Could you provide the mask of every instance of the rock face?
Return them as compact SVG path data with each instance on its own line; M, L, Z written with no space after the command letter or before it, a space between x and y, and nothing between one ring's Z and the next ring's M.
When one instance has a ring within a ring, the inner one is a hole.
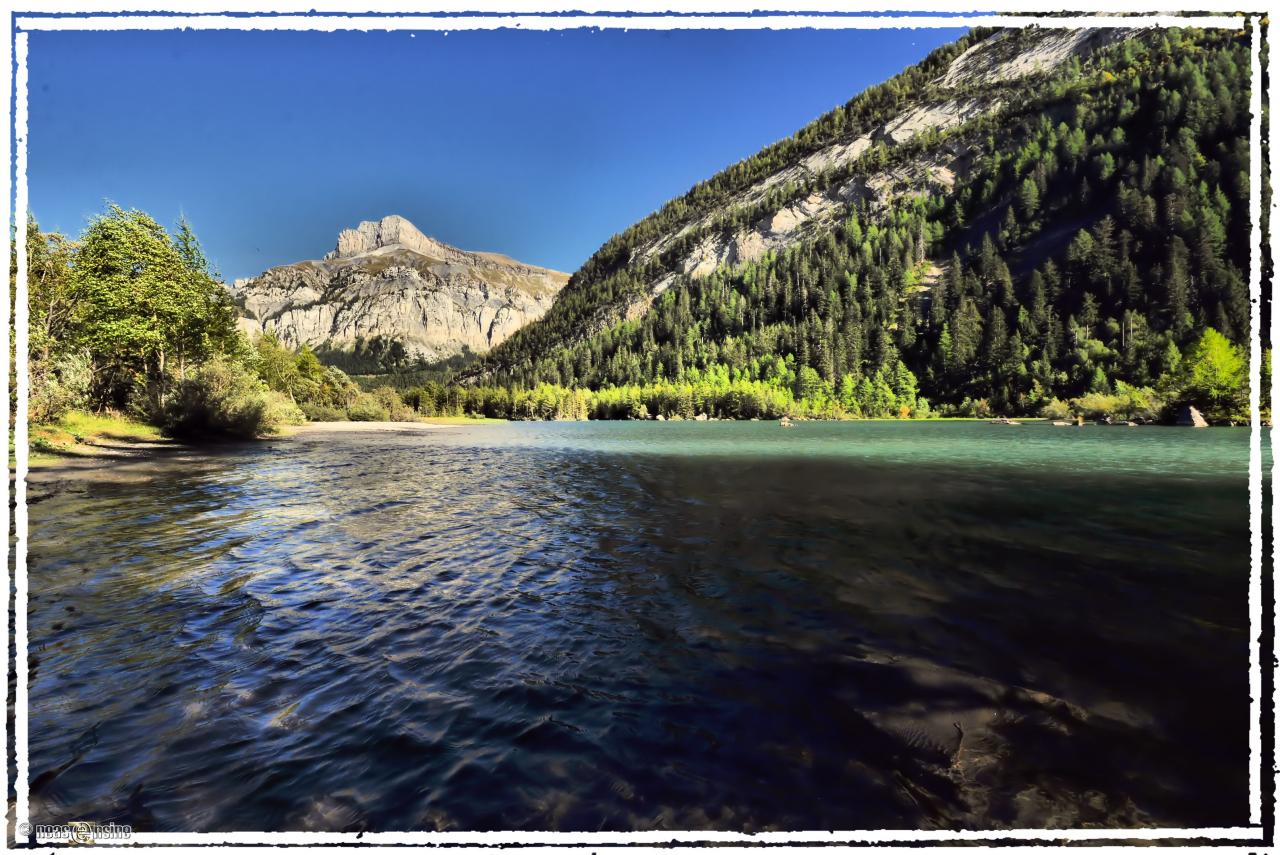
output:
M402 216L390 216L340 232L335 249L320 259L272 268L255 278L237 280L232 289L245 314L240 326L248 331L272 331L287 345L350 349L358 339L379 336L400 341L409 352L434 361L468 350L484 353L523 326L542 316L569 278L567 274L518 262L503 255L463 251L428 237Z
M1136 30L1083 28L1072 30L1002 30L975 44L950 63L925 100L906 106L900 114L854 138L834 143L770 174L749 187L726 197L712 210L641 247L634 261L645 262L659 257L680 238L695 232L702 236L679 262L680 273L704 278L718 268L754 260L831 229L856 203L867 204L873 212L885 210L894 199L923 192L947 193L968 167L968 151L959 138L926 149L907 166L870 170L840 180L795 201L765 219L733 232L716 227L732 209L760 203L769 191L791 183L803 183L845 167L873 154L878 147L889 149L905 146L923 134L961 131L976 120L998 114L1006 105L998 88L977 96L960 93L1050 72L1067 61L1133 35ZM655 279L643 304L630 308L627 318L639 317L650 302L673 284L673 275Z
M1209 427L1208 423L1198 409L1193 406L1185 406L1179 411L1177 422L1178 426L1205 427Z

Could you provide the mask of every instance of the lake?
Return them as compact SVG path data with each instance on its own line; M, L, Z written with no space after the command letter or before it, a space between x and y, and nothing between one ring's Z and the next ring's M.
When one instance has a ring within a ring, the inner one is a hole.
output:
M955 423L659 423L590 423L466 425L425 432L317 433L81 474L30 504L30 743L33 821L114 820L141 830L735 830L1240 825L1247 822L1248 431Z

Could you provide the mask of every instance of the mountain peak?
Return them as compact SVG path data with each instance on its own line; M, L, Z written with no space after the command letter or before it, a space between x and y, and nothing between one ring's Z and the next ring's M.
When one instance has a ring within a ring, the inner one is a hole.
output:
M245 330L272 332L290 347L302 344L333 350L349 350L377 336L400 342L410 352L434 360L470 351L482 353L543 314L570 277L566 274L527 264L493 253L467 252L426 236L403 216L390 215L375 221L364 221L339 233L335 248L320 261L304 261L271 268L259 276L236 282L235 291L246 315Z
M399 245L424 254L438 254L443 250L454 249L425 235L407 219L398 215L388 215L377 221L362 221L355 229L345 229L339 233L335 249L325 256L325 260L345 258L363 254L386 246Z

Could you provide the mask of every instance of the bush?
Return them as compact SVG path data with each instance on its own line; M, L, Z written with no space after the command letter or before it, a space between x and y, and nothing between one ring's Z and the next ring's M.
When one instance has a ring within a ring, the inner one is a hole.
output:
M49 364L32 361L30 373L30 389L28 401L30 422L38 423L52 422L68 411L86 405L93 377L90 356L87 352L61 355Z
M268 390L265 395L268 403L267 422L273 431L281 425L296 425L305 423L307 419L306 415L293 399L281 393Z
M1164 407L1163 401L1149 388L1132 386L1121 381L1117 381L1115 395L1093 392L1072 400L1071 405L1074 411L1088 418L1111 416L1126 419L1140 418L1145 419L1155 419Z
M1099 392L1091 392L1083 396L1071 400L1071 404L1074 410L1086 418L1093 419L1108 416L1115 416L1119 415L1124 402L1117 396Z
M400 393L392 387L383 386L372 390L371 394L379 406L388 412L387 419L394 421L405 421L412 420L414 416L414 410L402 400Z
M305 403L300 407L308 420L315 421L347 421L347 411L343 408L317 403Z
M353 421L388 421L391 413L370 393L361 392L349 406L347 410L347 418Z
M1061 420L1065 420L1073 418L1073 413L1069 404L1056 398L1051 398L1039 411L1040 416L1048 419Z
M198 367L189 378L180 383L165 406L161 426L163 431L171 436L188 438L221 436L239 438L251 438L273 432L283 424L300 423L306 419L299 408L285 396L269 391L259 378L243 365L223 358L218 358Z

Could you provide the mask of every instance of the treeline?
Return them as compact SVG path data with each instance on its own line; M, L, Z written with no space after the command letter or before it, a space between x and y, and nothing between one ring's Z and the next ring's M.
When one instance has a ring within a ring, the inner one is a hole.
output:
M809 418L929 417L928 403L917 396L917 381L900 362L895 373L854 385L851 381L836 389L821 380L811 367L796 366L794 358L770 356L753 363L747 370L738 371L719 366L705 372L691 371L678 381L615 386L594 390L543 383L531 388L445 385L435 382L401 392L402 400L422 415L464 415L523 420L538 419L693 419L698 417L730 419L776 419L785 416Z
M368 338L358 337L351 346L343 348L321 345L314 350L324 364L336 366L349 375L377 375L397 378L397 386L416 378L421 382L444 379L456 374L472 365L479 357L465 346L462 352L439 360L429 361L421 353L413 353L396 337L379 334Z
M146 214L114 207L92 221L78 241L40 232L34 221L27 228L30 323L30 418L36 422L50 422L69 409L116 410L158 424L173 436L253 436L305 420L401 420L435 416L469 416L512 419L615 419L928 417L935 414L889 332L875 338L884 355L871 375L849 372L850 354L833 347L812 366L804 340L795 343L803 357L769 351L731 366L752 340L748 337L727 348L707 341L717 355L705 368L681 366L682 353L654 345L650 363L616 361L612 369L627 380L593 389L546 383L525 387L466 386L435 381L405 384L412 374L362 380L381 384L368 389L335 366L327 366L307 347L291 350L269 335L249 339L237 328L235 311L188 224L180 222L173 237ZM1118 381L1113 389L1091 389L1072 399L1047 398L1039 407L1047 415L1081 414L1155 418L1168 414L1172 402L1192 401L1213 417L1239 417L1245 406L1246 363L1239 347L1209 327L1181 350L1167 352L1163 380L1153 389ZM696 299L728 281L715 276L663 299L666 309L635 324L630 334L659 336L663 323L684 324ZM805 305L806 295L767 289L773 300L728 300L708 309L712 321L725 324L737 313L780 311ZM892 246L894 230L868 229L872 248ZM978 401L965 411L974 416L993 413L986 401ZM908 214L898 224L909 238L915 220ZM861 227L851 221L845 231L855 237ZM754 287L769 281L747 273ZM658 379L637 381L649 370Z
M659 212L602 249L546 317L502 344L484 361L487 381L524 388L540 384L597 389L683 381L695 372L750 373L753 362L779 355L815 372L833 400L905 369L920 381L918 392L944 414L1032 414L1092 395L1120 397L1137 388L1164 411L1199 399L1219 419L1239 418L1242 392L1205 404L1177 368L1211 328L1237 351L1248 339L1248 49L1240 34L1223 31L1163 30L1139 35L1041 78L1027 78L1001 114L887 153L888 165L908 163L931 146L965 147L967 162L952 192L901 199L884 209L860 202L836 228L777 253L700 278L671 274L674 257L630 262L642 242L681 218ZM669 273L674 282L639 318L618 323L613 313ZM927 91L926 78L910 73L893 87L901 96ZM746 223L737 210L726 212L724 238ZM763 152L754 176L788 163ZM716 187L739 186L732 170L714 181Z
M776 419L784 416L823 419L891 418L928 418L940 415L919 395L916 379L901 361L888 377L883 371L856 381L847 373L837 387L823 380L811 366L795 367L793 358L768 357L750 372L731 372L722 365L704 374L695 370L684 380L606 387L596 390L543 383L528 389L432 383L399 391L399 401L422 416L463 416L521 420L582 419ZM1192 404L1217 423L1247 420L1248 364L1243 350L1209 327L1189 346L1186 353L1174 352L1175 366L1156 387L1138 387L1119 380L1111 391L1090 391L1070 399L1046 398L1032 414L1057 419L1108 417L1170 422L1177 417L1180 406ZM983 417L999 415L984 399L947 411L948 415ZM1270 351L1264 352L1262 389L1270 388ZM390 387L374 390L389 401Z

